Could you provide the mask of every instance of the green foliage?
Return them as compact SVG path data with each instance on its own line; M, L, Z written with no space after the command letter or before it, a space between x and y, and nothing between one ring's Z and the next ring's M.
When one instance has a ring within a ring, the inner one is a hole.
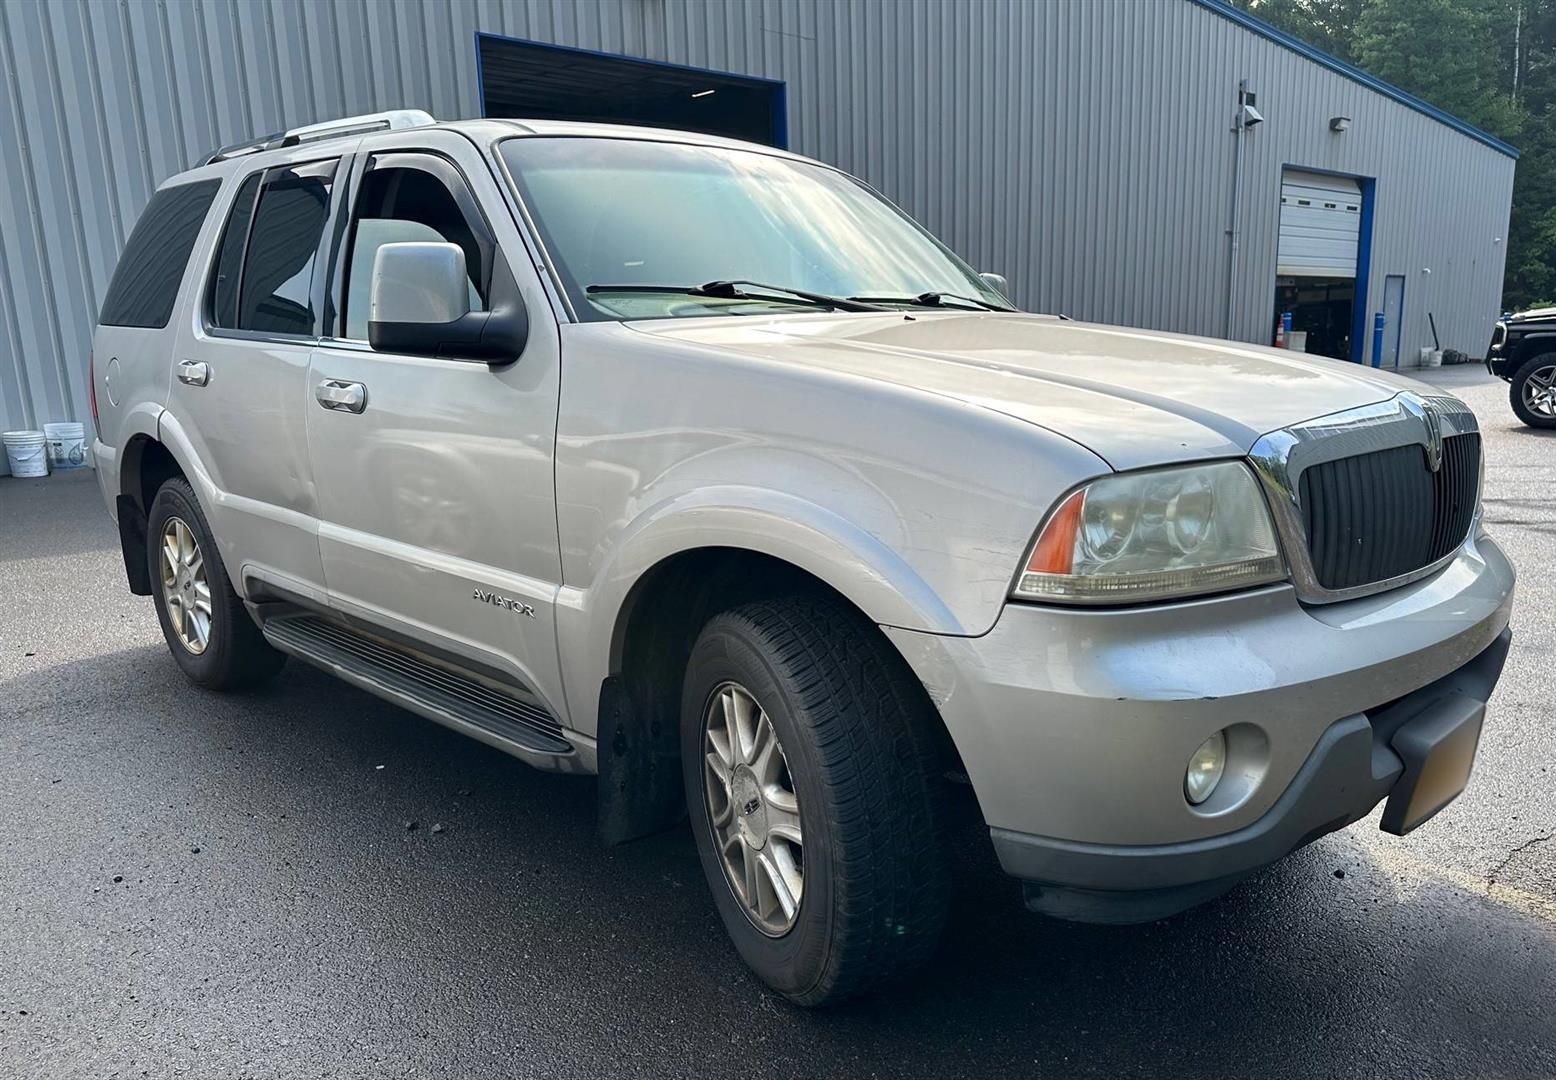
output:
M1504 283L1504 305L1515 310L1533 305L1539 297L1556 296L1556 0L1232 0L1233 4L1518 147L1522 155L1517 168Z
M1233 0L1233 6L1256 16L1336 57L1354 63L1356 59L1353 44L1354 31L1360 16L1368 4L1368 0Z
M1519 125L1518 109L1502 87L1498 64L1498 31L1510 13L1506 0L1372 0L1362 11L1354 29L1355 62L1369 72L1432 103L1467 122L1502 137L1517 135Z

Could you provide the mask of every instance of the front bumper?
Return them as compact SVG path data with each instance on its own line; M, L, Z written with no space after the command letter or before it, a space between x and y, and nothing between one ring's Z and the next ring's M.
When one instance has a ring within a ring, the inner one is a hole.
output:
M1321 836L1358 821L1387 798L1382 827L1399 835L1424 822L1459 794L1473 761L1487 701L1503 669L1512 634L1506 629L1489 647L1459 670L1385 707L1337 721L1324 732L1309 758L1275 806L1253 824L1229 834L1183 843L1132 847L1073 843L1004 830L993 830L994 845L1005 870L1024 881L1027 904L1032 910L1082 921L1135 922L1165 917L1222 893L1253 872ZM1447 752L1428 755L1415 748L1422 738L1436 738ZM1444 782L1430 783L1434 771Z
M1406 766L1390 743L1409 720L1450 692L1485 702L1501 670L1514 583L1513 569L1495 543L1483 537L1468 542L1454 561L1434 576L1384 594L1321 607L1303 607L1288 586L1180 604L1108 612L1010 605L990 634L971 640L888 630L935 700L957 746L1006 871L1040 886L1028 896L1041 909L1072 917L1126 921L1159 917L1224 891L1240 877L1322 834L1362 818L1395 787ZM1192 808L1182 796L1183 767L1205 737L1234 725L1254 734L1228 768L1232 795Z

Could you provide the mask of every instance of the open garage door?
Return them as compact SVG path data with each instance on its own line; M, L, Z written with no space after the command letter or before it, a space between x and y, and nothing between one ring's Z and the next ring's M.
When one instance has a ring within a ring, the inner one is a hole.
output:
M490 35L481 33L477 39L483 115L490 117L557 119L628 124L689 130L783 147L787 145L785 84L776 81Z
M1279 224L1278 275L1355 279L1357 270L1362 202L1360 186L1356 179L1288 170L1283 173Z
M1287 169L1282 174L1277 259L1277 282L1274 317L1277 327L1285 314L1291 314L1293 336L1287 347L1341 359L1352 358L1364 203L1361 184L1354 178Z

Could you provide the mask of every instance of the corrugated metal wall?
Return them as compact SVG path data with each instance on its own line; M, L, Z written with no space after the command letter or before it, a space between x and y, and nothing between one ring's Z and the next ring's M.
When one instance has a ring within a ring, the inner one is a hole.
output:
M1280 174L1286 164L1378 178L1369 311L1380 309L1385 274L1407 276L1402 355L1429 341L1425 312L1434 311L1446 345L1479 354L1497 312L1514 162L1508 157L1187 0L325 0L0 0L0 146L5 147L5 183L0 186L0 428L88 416L85 364L91 328L121 245L154 186L214 146L263 132L351 113L407 106L452 119L479 113L473 34L478 30L787 80L792 148L864 176L980 267L1006 273L1022 306L1110 322L1219 335L1225 323L1233 140L1229 130L1238 78L1250 78L1266 120L1247 140L1235 337L1267 340L1272 313ZM1329 116L1353 117L1349 133L1329 132Z

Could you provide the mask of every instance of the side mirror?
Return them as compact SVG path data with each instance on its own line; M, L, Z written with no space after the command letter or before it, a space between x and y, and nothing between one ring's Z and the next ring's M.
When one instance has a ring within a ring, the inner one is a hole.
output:
M470 287L463 250L456 244L439 242L387 243L377 248L370 285L368 340L374 350L503 364L516 360L524 348L528 329L526 310L505 261L499 256L493 276L491 310L475 312L470 310Z
M1005 276L997 273L989 272L982 272L979 276L985 283L994 289L1002 297L1009 301L1010 296L1009 283Z

